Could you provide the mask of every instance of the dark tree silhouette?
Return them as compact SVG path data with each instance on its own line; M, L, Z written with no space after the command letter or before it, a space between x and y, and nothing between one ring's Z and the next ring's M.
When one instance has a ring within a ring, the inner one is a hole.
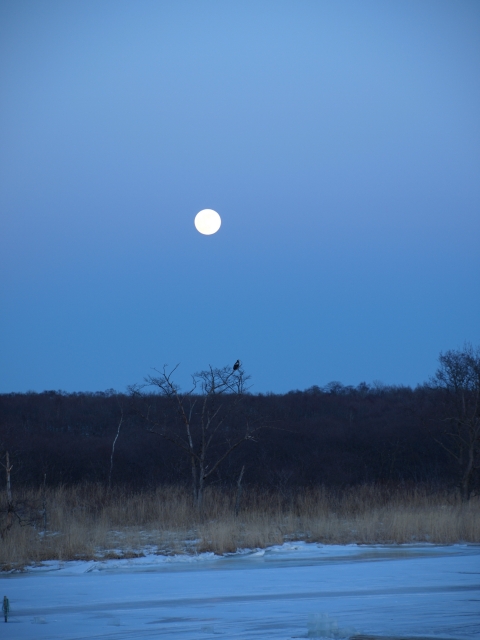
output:
M467 502L475 491L475 486L478 482L478 473L480 469L480 348L475 349L468 344L461 350L450 350L445 353L441 353L439 357L440 366L432 380L432 386L440 390L442 395L445 429L445 438L441 440L435 439L457 462L459 475L459 486L463 500Z
M169 401L162 414L155 410L151 396L143 396L143 406L140 413L149 431L159 435L186 453L190 461L194 502L198 509L202 510L205 481L215 473L220 465L241 445L248 441L252 441L263 425L253 419L253 414L242 414L240 407L247 390L246 383L249 378L239 366L233 372L230 367L216 368L211 367L192 376L192 388L183 393L171 378L178 366L168 373L166 366L160 371L156 371L156 375L146 377L143 387L132 387L132 393L135 398L140 399L144 388L156 388L161 397Z

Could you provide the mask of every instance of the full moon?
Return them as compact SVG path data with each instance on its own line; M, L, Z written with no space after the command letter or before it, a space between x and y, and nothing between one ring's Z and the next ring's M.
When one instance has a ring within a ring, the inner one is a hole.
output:
M219 214L215 211L211 209L204 209L199 212L196 216L194 222L196 229L201 233L205 235L211 235L217 232L221 225L221 219Z

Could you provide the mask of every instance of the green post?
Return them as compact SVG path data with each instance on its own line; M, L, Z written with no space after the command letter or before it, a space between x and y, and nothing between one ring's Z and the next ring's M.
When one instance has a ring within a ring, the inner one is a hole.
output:
M5 622L6 623L8 618L8 614L10 610L9 600L8 600L7 596L4 596L2 610L4 614Z

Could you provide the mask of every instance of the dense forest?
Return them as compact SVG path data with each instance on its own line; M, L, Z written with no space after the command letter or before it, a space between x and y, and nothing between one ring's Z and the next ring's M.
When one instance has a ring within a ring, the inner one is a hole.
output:
M444 428L440 411L439 392L422 387L413 390L407 387L368 387L347 388L335 383L324 389L316 388L279 395L248 395L243 399L241 415L233 416L233 423L248 414L264 426L253 439L237 449L217 469L213 482L231 484L236 482L241 467L245 465L245 482L286 490L290 487L320 484L351 484L369 481L453 481L456 471L454 460L434 439L441 440ZM13 464L12 479L15 484L42 484L44 473L48 484L106 481L110 467L112 446L123 410L124 419L115 448L112 481L139 489L165 483L190 482L189 458L174 444L147 430L145 421L137 410L135 398L110 392L100 393L67 393L48 391L43 393L7 394L0 396L0 442L3 449L9 451ZM154 403L156 414L171 410L169 398L152 395L143 399Z
M190 395L182 395L173 384L170 389L160 386L126 394L111 391L92 393L67 393L58 391L0 394L0 453L9 451L13 485L72 484L88 481L126 486L135 490L153 488L161 484L190 484L192 479L192 456L188 449L185 425L190 429L188 437L198 442L212 431L214 437L204 455L198 450L206 483L232 487L244 467L243 483L288 492L295 488L318 485L345 486L368 482L427 482L440 485L462 485L469 462L467 496L479 488L480 416L478 404L478 383L459 389L449 384L448 374L468 356L465 351L445 353L434 384L411 387L360 384L356 387L346 387L339 383L281 394L251 394L246 391L225 393L218 406L201 404L210 397L205 385ZM220 421L202 434L202 421L207 413ZM179 409L188 400L190 424ZM242 381L243 370L230 373L225 369L228 381L235 374Z

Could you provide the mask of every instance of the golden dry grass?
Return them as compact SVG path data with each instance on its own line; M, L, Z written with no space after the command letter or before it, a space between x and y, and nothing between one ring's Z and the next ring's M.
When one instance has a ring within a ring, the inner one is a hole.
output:
M432 490L428 487L390 487L378 485L366 485L340 490L328 490L323 487L292 492L291 496L255 489L245 490L239 515L234 514L235 492L210 487L206 492L204 510L200 516L193 506L190 494L185 488L172 486L162 487L150 492L128 493L124 490L114 489L109 493L100 485L83 485L78 487L48 489L46 493L47 517L47 532L43 531L41 491L26 490L17 492L17 503L25 505L18 511L24 523L16 521L0 540L0 565L4 570L50 559L65 560L83 558L131 556L142 553L149 544L156 553L192 553L209 550L220 554L243 548L260 548L294 539L331 544L360 543L397 543L428 542L442 544L461 542L480 543L480 500L476 498L463 505L454 492ZM3 514L2 529L7 520Z

